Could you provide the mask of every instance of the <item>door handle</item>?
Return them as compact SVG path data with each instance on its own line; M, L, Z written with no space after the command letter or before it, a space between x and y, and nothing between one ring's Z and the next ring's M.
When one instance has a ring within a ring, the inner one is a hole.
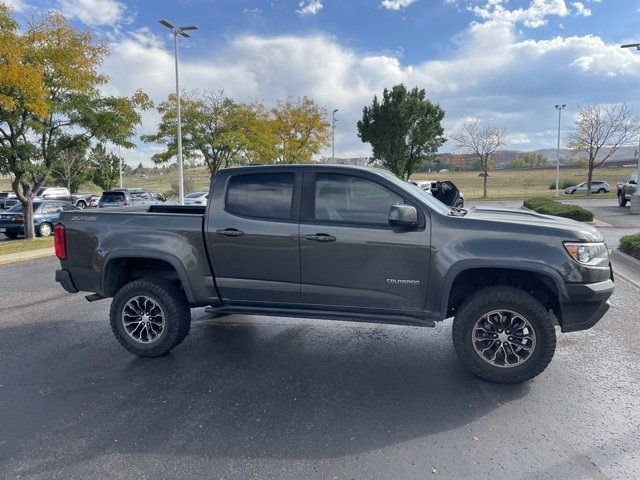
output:
M308 240L324 243L327 243L336 241L336 237L334 236L322 233L317 234L304 236Z
M221 229L215 231L219 235L221 235L229 237L238 237L244 235L244 232L233 228L229 228L225 229Z

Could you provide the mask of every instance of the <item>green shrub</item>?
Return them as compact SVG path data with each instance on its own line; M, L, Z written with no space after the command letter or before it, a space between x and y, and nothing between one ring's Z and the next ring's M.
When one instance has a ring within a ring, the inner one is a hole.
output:
M624 236L620 239L619 248L623 252L636 258L640 259L640 233L636 234Z
M563 190L569 187L573 186L577 184L575 181L567 179L561 179L559 183L559 189ZM551 190L555 190L556 186L555 180L550 184L549 189Z
M592 212L576 205L569 205L558 202L550 198L544 197L534 197L524 201L524 206L538 213L562 217L584 222L593 221L594 216Z

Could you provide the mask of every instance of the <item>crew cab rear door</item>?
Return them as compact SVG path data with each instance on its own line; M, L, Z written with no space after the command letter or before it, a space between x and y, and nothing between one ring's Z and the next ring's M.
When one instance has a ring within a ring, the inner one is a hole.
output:
M250 171L229 169L219 173L215 178L212 192L210 196L205 234L210 260L218 289L223 300L229 303L238 302L245 304L252 302L266 304L295 303L300 301L299 214L301 173L285 168L270 169L266 167Z
M389 182L382 181L380 176L365 171L316 169L305 171L300 229L301 297L303 303L325 307L385 310L405 313L422 311L425 305L428 280L430 249L429 223L424 212L419 209L420 225L416 228L405 231L392 228L388 223L389 208L395 204L412 203L411 196Z

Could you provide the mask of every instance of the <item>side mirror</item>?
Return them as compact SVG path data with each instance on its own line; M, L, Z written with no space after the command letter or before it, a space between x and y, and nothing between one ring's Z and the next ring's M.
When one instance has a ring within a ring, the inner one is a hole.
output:
M395 227L408 228L416 227L418 224L418 214L416 208L410 205L399 204L397 205L392 205L390 208L388 219L390 225Z

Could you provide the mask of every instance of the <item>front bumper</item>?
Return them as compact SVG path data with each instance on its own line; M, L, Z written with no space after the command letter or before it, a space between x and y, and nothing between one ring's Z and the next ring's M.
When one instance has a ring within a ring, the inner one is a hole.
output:
M591 284L566 284L567 295L567 299L560 304L562 318L560 322L562 332L570 332L584 330L591 328L606 314L610 307L608 300L612 294L614 289L614 281L611 279L605 281Z
M76 293L79 291L74 284L69 271L65 269L56 270L55 275L55 282L60 283L64 290L70 293Z

